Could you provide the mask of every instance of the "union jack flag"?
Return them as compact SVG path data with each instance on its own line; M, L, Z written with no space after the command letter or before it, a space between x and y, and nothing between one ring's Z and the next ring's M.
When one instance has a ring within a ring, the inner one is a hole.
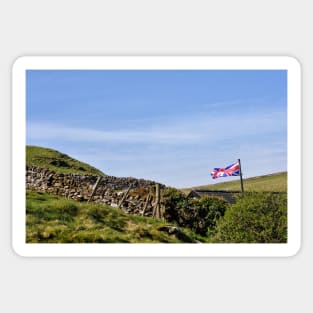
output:
M238 161L224 168L214 168L214 169L211 173L212 178L215 179L219 177L238 176L240 175L240 168L239 163Z

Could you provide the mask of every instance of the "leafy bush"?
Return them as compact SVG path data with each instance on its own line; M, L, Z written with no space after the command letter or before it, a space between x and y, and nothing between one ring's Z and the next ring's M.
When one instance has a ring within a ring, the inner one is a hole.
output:
M218 220L223 216L224 216L225 212L229 205L227 201L221 198L212 196L205 196L197 200L192 200L195 204L196 212L195 219L195 223L192 229L193 229L198 233L205 235L208 229L210 233L214 231Z
M214 242L229 243L283 243L287 242L287 194L259 193L251 193L241 197L234 205L233 205L227 210L223 218L219 220L216 229L216 233L213 240Z
M182 225L187 218L188 217L184 215L189 212L187 211L188 205L188 201L186 197L183 193L178 190L174 188L167 188L163 193L163 197L162 204L163 204L165 208L164 215L165 220L179 224L177 225Z
M163 203L165 207L165 211L164 216L167 221L176 223L180 226L187 227L199 234L206 235L208 231L212 232L216 225L217 220L224 215L226 209L229 205L228 202L221 198L205 196L199 199L188 199L184 194L173 188L168 188L163 195Z

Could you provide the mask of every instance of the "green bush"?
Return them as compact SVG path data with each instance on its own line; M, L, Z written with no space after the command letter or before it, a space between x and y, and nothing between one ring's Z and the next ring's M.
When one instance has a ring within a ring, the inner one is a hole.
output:
M243 196L233 205L227 210L223 218L218 221L213 241L220 243L287 243L287 194L259 193L251 193Z
M229 204L223 198L205 196L199 199L189 199L184 194L177 190L169 187L163 194L163 203L165 207L165 211L164 216L167 221L174 222L178 225L183 227L187 227L199 234L205 236L208 231L212 232L216 225L217 220L224 215L225 211Z
M216 226L218 220L223 216L224 216L225 212L229 205L227 201L222 198L211 196L205 196L197 200L193 200L196 210L195 218L195 222L192 229L193 229L198 233L204 235L209 231L211 233L213 232Z
M186 197L183 193L178 190L174 188L167 188L163 193L162 199L163 197L162 204L163 204L165 208L164 215L165 220L170 222L174 222L179 225L182 225L187 218L186 213L188 213L188 201Z

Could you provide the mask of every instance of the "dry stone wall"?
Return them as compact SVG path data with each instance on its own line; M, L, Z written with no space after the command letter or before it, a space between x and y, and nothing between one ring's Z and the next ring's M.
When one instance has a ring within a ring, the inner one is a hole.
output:
M92 175L74 174L68 174L58 173L45 168L33 167L26 167L26 189L40 191L61 196L79 201L88 201L106 204L117 208L130 185L131 188L127 196L123 201L120 207L124 212L135 214L141 214L144 212L144 216L151 216L155 199L154 194L155 186L156 182L142 179L137 179L130 177L120 177L108 176L102 177L98 185L94 194L93 190L99 176ZM149 201L146 201L148 194L150 194ZM161 184L161 189L166 187Z

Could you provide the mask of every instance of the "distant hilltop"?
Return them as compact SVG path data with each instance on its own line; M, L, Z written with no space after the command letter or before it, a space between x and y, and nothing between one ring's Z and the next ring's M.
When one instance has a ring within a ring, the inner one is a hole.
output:
M247 178L243 178L244 190L247 191L260 191L283 192L287 192L287 172L278 172L264 175ZM189 193L192 190L210 190L215 191L213 190L232 191L240 191L240 180L227 181L219 183L180 189L185 193Z

